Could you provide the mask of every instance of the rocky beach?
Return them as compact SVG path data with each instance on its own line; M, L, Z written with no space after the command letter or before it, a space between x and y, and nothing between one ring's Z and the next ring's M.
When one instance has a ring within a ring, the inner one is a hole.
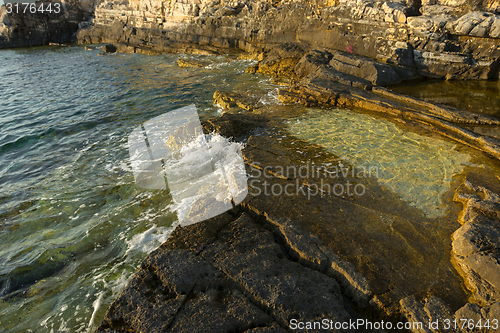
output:
M51 18L8 14L5 5L0 8L0 48L74 42L90 46L104 43L103 56L115 53L165 54L174 53L191 55L176 61L181 70L196 71L213 65L208 55L230 54L235 59L253 59L245 74L265 75L277 86L278 103L266 106L259 102L266 96L213 86L213 103L222 109L221 114L202 120L204 134L217 134L244 144L243 155L251 193L230 211L192 226L177 227L161 246L149 254L106 313L96 332L346 332L496 332L500 315L500 117L482 110L480 105L463 109L396 92L396 88L429 80L484 81L498 83L500 70L500 2L495 0L337 1L156 1L128 0L122 1L67 2L63 15ZM398 174L370 174L370 164L377 171L385 165L410 165ZM375 152L365 169L350 148ZM322 193L334 189L340 180L354 191L363 188L363 192ZM327 169L352 171L332 177ZM272 191L292 187L292 195ZM349 137L357 125L370 124ZM329 124L332 118L344 118L345 132L341 121ZM388 142L396 142L390 149L382 146ZM307 170L305 174L283 170ZM331 109L348 113L331 114ZM410 154L411 147L422 149Z

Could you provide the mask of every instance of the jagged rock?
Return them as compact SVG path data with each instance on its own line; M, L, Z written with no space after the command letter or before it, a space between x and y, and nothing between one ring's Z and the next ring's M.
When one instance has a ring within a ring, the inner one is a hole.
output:
M115 3L105 0L96 7L94 24L87 28L82 27L78 34L79 41L85 43L123 43L132 47L129 51L151 54L166 52L211 52L235 48L257 55L267 52L266 58L261 61L260 71L275 76L289 76L300 58L312 48L327 48L384 61L391 64L417 68L410 56L412 51L442 53L456 52L470 56L472 61L453 71L449 78L482 79L498 77L499 67L497 51L498 45L494 41L500 34L495 19L474 25L480 25L473 31L473 36L484 36L484 39L458 39L449 35L450 30L445 27L458 21L450 15L435 15L431 7L421 10L428 15L422 17L408 17L402 12L404 1L343 1L324 7L314 3L305 5L300 1L294 0L276 5L265 2L255 3L245 0L235 3L228 1L188 0L184 3L174 2L148 4L134 0L127 3ZM420 72L423 76L436 77L446 77L447 64L439 62ZM428 6L446 6L462 11L465 5L442 0L437 3L424 3ZM293 53L291 49L280 55L279 44L299 45L299 52ZM408 45L403 49L394 46L399 43Z
M333 54L327 50L323 49L313 49L303 56L297 64L295 68L295 73L301 78L310 74L318 69L327 66L329 62L333 56Z
M406 320L407 322L412 323L410 331L416 333L438 333L442 332L444 320L450 320L454 317L449 307L440 298L432 296L426 299L424 303L416 300L414 296L410 296L400 301L402 315ZM436 328L430 327L429 323L435 323L439 323ZM420 326L413 326L414 323L422 325Z
M226 214L216 218L184 228L177 228L167 242L148 256L120 296L113 302L97 332L125 330L159 332L285 332L292 318L303 321L329 319L336 321L349 320L350 316L344 309L343 300L338 284L326 275L303 266L289 259L270 232L251 219L247 214L234 217Z
M414 49L414 61L419 71L419 73L425 76L433 76L436 78L440 78L453 79L459 77L466 77L468 78L479 77L483 79L494 78L496 74L497 62L484 62L476 63L472 56L468 54L452 52L421 52Z
M413 295L409 297L401 300L402 314L403 318L410 323L410 331L414 333L433 333L452 332L463 333L486 332L492 332L496 330L494 327L498 327L498 317L500 314L500 303L493 303L492 305L482 307L474 303L468 303L459 309L453 314L448 306L440 299L436 297L431 297L422 302L417 301ZM421 326L412 324L421 322Z
M286 43L272 48L265 58L260 62L258 72L269 75L278 77L283 76L289 77L294 76L295 72L294 70L297 64L306 52L307 48L304 45L296 43Z
M407 18L404 12L406 7L402 3L394 2L384 2L381 8L385 13L385 16L384 21L389 22L405 23Z
M499 18L499 17L491 13L485 12L471 12L461 17L455 21L450 21L446 26L447 29L456 34L461 35L469 35L473 36L482 37L488 36L489 31L491 26L495 20Z
M23 47L45 45L52 43L63 43L76 41L75 34L79 27L80 22L89 20L93 13L93 1L66 0L66 1L49 0L43 2L45 8L50 3L53 9L57 2L61 7L59 12L41 12L37 11L33 13L29 10L25 11L20 8L19 12L15 11L9 14L6 13L6 6L0 6L0 48Z
M482 307L476 304L472 303L467 303L466 305L455 312L455 319L463 324L464 322L468 323L471 321L475 324L474 326L478 325L480 319L482 328L482 329L474 327L468 327L468 325L462 325L465 327L459 331L461 332L468 333L472 333L480 331L485 332L493 332L498 329L495 329L495 322L498 323L498 319L500 315L500 303L495 303L490 306L486 306ZM484 325L488 323L488 327Z
M497 194L482 186L475 186L467 181L457 190L454 201L462 202L464 206L460 219L464 225L454 233L452 237L453 241L452 245L454 258L466 282L466 286L473 292L473 299L483 304L489 304L500 300L500 198ZM462 193L463 189L477 193L473 194Z
M399 76L390 65L384 64L370 59L344 53L336 52L328 64L338 71L365 79L376 85L389 85L401 82Z
M493 38L500 38L500 17L496 17L494 21L492 22L489 33L489 36Z
M226 109L234 108L235 107L239 107L246 110L251 111L255 108L257 101L252 98L248 96L244 96L244 95L232 92L221 91L217 90L213 95L214 103L219 105Z
M450 20L452 20L452 17L448 15L433 16L427 15L423 16L415 17L408 18L408 25L413 29L426 31L434 33L439 32L443 32L443 29Z
M434 4L430 5L425 5L420 8L420 12L425 16L434 16L449 15L458 16L461 11L459 8L450 6L446 6Z
M321 86L328 87L329 83L332 82L339 83L348 86L364 89L370 90L372 86L371 82L365 79L352 75L341 72L331 68L319 68L314 72L304 78L298 85L313 87L312 86L320 87ZM324 92L328 94L329 92L327 87ZM334 89L329 93L335 93Z

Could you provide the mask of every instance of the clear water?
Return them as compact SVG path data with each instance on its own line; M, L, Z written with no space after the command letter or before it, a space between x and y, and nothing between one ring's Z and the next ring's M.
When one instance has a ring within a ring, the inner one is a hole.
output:
M398 86L391 87L392 90L432 102L449 105L475 113L482 113L500 118L500 80L494 80L470 81L468 80L426 80L415 83L409 83Z
M127 147L127 137L133 129L149 119L176 108L195 103L202 118L221 113L211 100L215 89L227 89L266 95L262 102L275 100L275 87L260 75L245 74L244 70L252 63L245 61L229 61L228 57L203 57L213 64L203 69L180 69L176 63L179 56L112 55L98 56L98 51L85 51L81 46L63 48L39 48L20 50L0 50L0 332L89 332L101 321L107 308L139 266L143 258L167 239L177 218L172 209L171 197L165 192L140 189L134 183Z
M378 181L382 186L399 195L401 199L422 210L428 218L444 216L447 211L447 206L442 200L443 195L450 190L453 176L461 174L466 166L470 166L471 155L456 150L457 144L405 131L389 121L365 114L344 109L329 110L319 109L312 109L302 117L293 120L289 120L287 128L293 135L312 143L321 145L353 166L362 166L378 170Z

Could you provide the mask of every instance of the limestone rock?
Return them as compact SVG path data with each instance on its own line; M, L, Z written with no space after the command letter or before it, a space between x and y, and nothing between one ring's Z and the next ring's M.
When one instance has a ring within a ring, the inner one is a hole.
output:
M423 302L418 302L413 295L406 298L400 301L402 316L410 323L421 323L421 326L413 326L409 331L416 333L438 333L442 332L440 329L444 320L452 320L453 315L449 307L440 299L434 296L429 297ZM437 321L442 324L435 329L429 327L429 322L435 322Z
M495 13L500 14L500 1L498 0L487 0L483 1L483 10L486 11Z
M496 17L494 21L492 23L490 29L489 36L493 38L500 38L500 17Z
M259 72L278 77L289 77L294 75L294 68L303 55L312 49L327 48L374 59L379 59L390 64L416 68L411 55L412 51L443 53L460 53L471 56L471 62L453 69L449 78L470 79L485 79L498 77L499 69L494 39L500 34L495 14L490 12L492 19L473 21L468 16L459 20L453 15L468 14L468 2L452 0L426 1L422 10L424 16L411 16L420 14L418 1L410 3L408 8L403 8L407 1L339 1L336 6L326 6L314 3L305 5L299 0L277 3L268 2L193 0L166 2L143 2L136 0L116 3L110 0L103 0L96 8L93 24L83 24L77 34L79 41L83 43L122 43L131 46L129 51L153 54L168 52L225 52L229 49L243 50L250 54L266 54L266 59L260 59ZM447 63L436 63L420 71L421 75L432 77L446 77ZM458 39L448 34L457 34L454 27L485 39ZM404 49L394 47L397 43L409 45ZM404 11L414 11L409 18Z
M306 46L298 43L287 43L274 47L260 63L259 61L259 68L258 72L274 76L293 76L295 73L294 69L298 62L306 52Z
M487 35L489 28L495 19L495 15L490 13L484 12L470 12L457 20L448 24L447 23L447 28L454 33L460 35L469 35L474 30L474 36L482 37Z
M433 4L431 5L425 5L420 8L420 12L425 16L431 16L450 15L457 15L460 13L460 9L456 7Z
M370 59L338 52L336 52L333 56L329 63L331 67L340 72L360 77L369 81L375 85L390 85L399 83L401 80L398 75L390 65L384 64Z
M177 228L166 243L147 257L141 265L141 270L135 275L109 309L97 332L120 331L181 332L285 332L291 319L302 321L320 320L327 318L336 321L349 320L350 316L344 309L343 299L338 284L328 276L291 260L276 241L272 233L251 219L246 213L238 217L226 215L184 228Z
M75 34L79 27L79 23L89 20L93 13L93 4L88 1L68 0L62 1L51 0L43 2L45 7L51 2L54 9L53 3L62 3L61 10L57 13L39 12L31 13L30 10L24 11L20 8L19 12L14 11L7 15L6 8L3 4L0 8L0 48L22 47L46 45L52 42L60 44L77 40Z
M228 109L236 107L250 111L254 109L258 101L248 96L242 94L231 92L221 91L217 90L213 95L214 103L219 105L223 107L224 109Z
M493 327L495 320L499 321L498 320L500 313L500 303L495 303L489 306L482 307L476 304L472 303L467 303L466 305L455 312L455 319L459 322L463 322L461 323L472 321L477 324L480 320L483 327L481 331L479 328L469 328L468 325L464 325L464 329L460 330L461 332L468 333L472 333L480 331L483 332L492 332L496 330ZM488 321L490 328L484 326Z
M456 191L455 200L463 203L464 207L460 219L464 225L454 233L452 237L453 241L452 246L455 261L466 282L466 286L473 292L473 299L482 304L489 304L500 301L500 198L497 194L482 186L476 186L466 180L463 185ZM459 191L471 191L477 194L469 194L460 192Z

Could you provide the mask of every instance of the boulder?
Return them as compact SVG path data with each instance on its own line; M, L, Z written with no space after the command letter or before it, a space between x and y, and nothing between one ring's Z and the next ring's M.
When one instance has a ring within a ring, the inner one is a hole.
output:
M276 77L285 76L295 76L295 67L299 61L307 51L307 46L299 43L284 43L271 49L261 62L259 62L259 67L258 72Z
M218 90L213 94L214 103L223 107L225 110L237 107L250 111L251 111L255 108L258 101L251 97L243 94L232 92L222 91Z
M369 81L375 85L388 85L400 83L401 81L398 74L390 65L378 62L374 60L367 58L340 52L335 52L332 59L330 60L329 65L337 71L362 78Z
M484 37L488 35L490 26L494 23L493 22L499 17L494 14L486 12L475 11L462 16L458 20L454 21L450 21L445 27L451 32L458 35L470 35L480 37Z
M490 28L489 35L492 38L500 38L500 17L496 17L492 23Z
M322 68L326 67L333 56L331 52L325 49L313 49L303 56L297 64L295 68L295 73L301 78L306 76L317 70L318 68Z

